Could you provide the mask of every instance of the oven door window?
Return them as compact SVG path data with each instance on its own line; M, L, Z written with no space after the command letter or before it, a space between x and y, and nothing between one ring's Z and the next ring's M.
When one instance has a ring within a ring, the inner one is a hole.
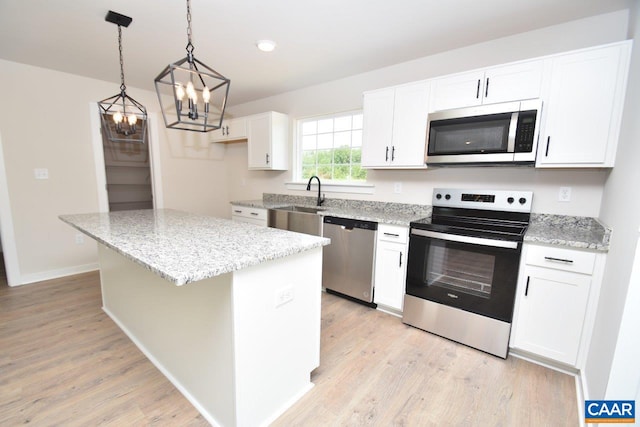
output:
M431 287L438 287L443 289L465 293L476 297L490 299L496 262L496 254L477 253L466 250L449 247L444 243L439 241L432 244L426 260L424 271L425 276L423 280Z
M508 249L413 236L410 240L407 272L406 293L414 296L508 322L512 320L514 302L521 249Z
M512 113L507 113L479 117L453 119L434 121L430 123L428 150L428 155L476 154L495 153L508 153L508 139Z

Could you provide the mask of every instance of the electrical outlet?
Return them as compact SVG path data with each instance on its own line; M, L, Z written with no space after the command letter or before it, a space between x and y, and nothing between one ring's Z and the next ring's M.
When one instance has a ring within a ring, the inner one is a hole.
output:
M292 286L287 286L276 291L275 296L275 308L279 307L287 303L292 301L294 298L294 291Z
M34 171L34 175L35 179L40 180L44 180L49 179L48 173L48 169L44 168L35 168Z
M571 187L560 187L558 196L558 200L561 202L570 202L571 198Z
M402 182L395 182L394 185L394 193L398 194L402 192Z
M75 243L78 244L84 244L84 235L80 233L77 233L75 236Z

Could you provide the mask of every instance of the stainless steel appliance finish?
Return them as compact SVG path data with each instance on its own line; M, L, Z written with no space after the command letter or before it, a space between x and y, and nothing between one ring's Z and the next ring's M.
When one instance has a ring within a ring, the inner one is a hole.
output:
M427 147L425 161L426 165L447 165L470 164L484 165L495 164L522 164L531 165L535 162L538 142L540 115L543 103L539 100L526 100L524 101L494 104L440 111L429 114L427 126Z
M509 342L511 324L488 317L469 312L409 295L405 295L404 303L403 322L419 328L503 358L507 357L508 346L504 344Z
M406 291L403 314L403 322L504 358L507 354L522 241L530 218L532 192L508 191L434 189L432 218L411 222L407 268Z
M327 291L342 295L374 307L373 298L373 268L377 227L377 223L373 222L331 217L324 217L323 236L331 239L331 244L323 248L323 286Z
M317 208L310 208L299 206L288 206L280 208L269 209L268 214L268 226L274 228L314 235L318 236L322 236L322 216L318 214L323 209Z

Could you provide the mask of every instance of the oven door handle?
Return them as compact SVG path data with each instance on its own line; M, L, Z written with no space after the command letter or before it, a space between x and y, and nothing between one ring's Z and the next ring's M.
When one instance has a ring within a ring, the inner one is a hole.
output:
M410 234L414 235L437 239L456 242L480 245L484 246L505 248L510 249L518 249L518 242L482 238L458 235L417 229L412 229Z

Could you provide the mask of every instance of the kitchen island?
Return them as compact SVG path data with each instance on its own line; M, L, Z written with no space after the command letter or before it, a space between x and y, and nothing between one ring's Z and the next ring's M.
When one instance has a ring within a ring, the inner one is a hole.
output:
M312 387L309 373L319 365L322 246L330 243L328 239L172 210L141 210L94 214L64 215L60 219L98 241L103 308L141 350L186 397L211 424L223 426L249 426L266 425L276 418Z

